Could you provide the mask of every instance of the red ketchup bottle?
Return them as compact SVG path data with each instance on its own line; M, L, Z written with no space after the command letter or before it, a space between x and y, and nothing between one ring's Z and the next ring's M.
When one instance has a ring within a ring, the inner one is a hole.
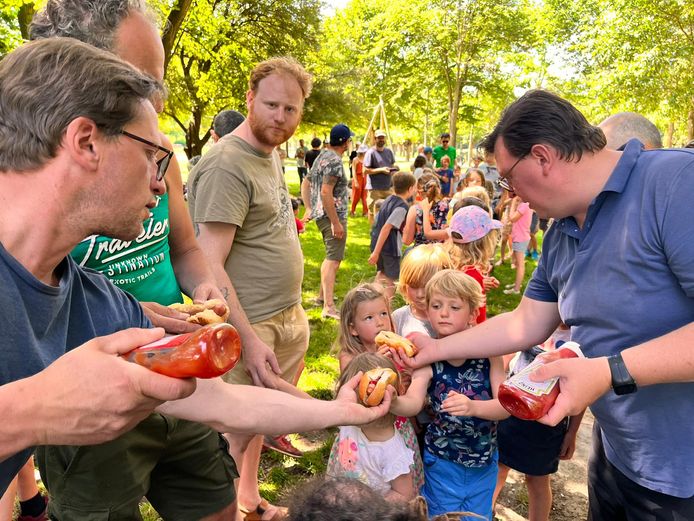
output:
M512 415L523 420L536 420L544 416L554 404L560 391L558 378L554 377L540 382L530 381L529 374L545 363L544 357L540 356L501 384L498 393L498 398L502 406ZM579 345L574 342L566 342L557 351L562 359L583 356Z
M201 378L213 378L223 374L235 366L241 356L241 343L237 330L229 324L221 323L203 327L192 333L165 337L155 342L136 348L123 356L130 362L134 362L160 374L178 378L196 377Z

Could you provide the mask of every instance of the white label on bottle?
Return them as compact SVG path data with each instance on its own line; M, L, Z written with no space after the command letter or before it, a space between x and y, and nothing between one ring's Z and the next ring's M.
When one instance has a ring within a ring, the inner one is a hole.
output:
M545 395L550 393L557 382L559 378L555 377L542 381L538 382L530 380L529 375L543 363L541 361L535 360L510 379L510 383L514 386L531 394L537 396Z

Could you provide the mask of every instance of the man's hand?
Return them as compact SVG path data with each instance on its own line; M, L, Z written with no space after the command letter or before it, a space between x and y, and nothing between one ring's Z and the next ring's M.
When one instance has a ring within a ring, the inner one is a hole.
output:
M340 222L339 220L335 222L331 222L331 230L332 234L336 239L340 239L344 238L345 232L344 228Z
M391 357L396 364L402 366L412 368L419 368L430 364L438 360L435 355L436 349L436 340L423 333L412 333L407 336L408 340L412 341L418 349L418 353L413 357L407 357L402 351L391 349Z
M351 425L359 425L369 423L383 416L389 411L393 397L397 391L389 384L382 403L375 407L366 407L358 403L357 389L361 380L362 372L359 372L344 384L341 388L335 400L345 404L349 407L349 412L347 416Z
M553 377L559 377L560 392L555 403L545 416L537 421L549 425L556 425L567 416L573 416L578 414L611 388L611 376L606 356L598 358L581 358L559 359L542 365L530 375L532 381L543 381ZM555 358L557 351L542 355L544 359Z
M162 338L163 329L129 329L110 335L96 338L66 353L41 372L23 381L31 395L40 397L35 413L35 444L67 444L76 445L101 443L112 439L131 429L163 402L180 399L192 394L196 386L195 379L178 379L160 375L117 356L128 352L135 348Z
M140 302L145 314L155 327L159 327L164 328L167 333L172 334L178 334L192 332L200 328L200 325L191 323L186 321L189 315L160 304L156 302Z
M243 359L246 371L251 378L254 385L260 387L277 388L273 374L278 375L282 374L280 367L275 354L272 349L263 342L257 336L250 341L244 342L243 347Z
M468 397L453 390L449 390L447 397L442 403L442 410L447 413L456 416L475 416L474 407L474 403Z

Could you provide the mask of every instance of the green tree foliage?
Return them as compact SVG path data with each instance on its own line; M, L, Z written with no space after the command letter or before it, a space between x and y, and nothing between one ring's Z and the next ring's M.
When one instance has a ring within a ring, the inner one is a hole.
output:
M181 22L182 4L177 4L179 29L174 36L175 28L172 24L164 39L170 49L166 79L169 93L165 114L174 120L185 133L187 157L199 154L208 139L211 120L218 111L225 109L237 109L245 112L245 95L249 73L255 64L271 56L293 55L299 58L315 43L317 38L319 5L318 0L256 0L252 1L230 0L200 1L185 12L185 17Z

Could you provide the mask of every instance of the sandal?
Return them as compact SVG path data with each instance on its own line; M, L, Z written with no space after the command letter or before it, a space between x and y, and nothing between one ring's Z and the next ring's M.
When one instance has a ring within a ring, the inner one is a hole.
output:
M240 505L239 509L244 515L244 521L284 521L287 517L287 509L283 507L272 505L265 499L261 499L261 500L254 510L250 510ZM276 510L275 514L271 517L264 519L262 516L269 510L274 508Z

